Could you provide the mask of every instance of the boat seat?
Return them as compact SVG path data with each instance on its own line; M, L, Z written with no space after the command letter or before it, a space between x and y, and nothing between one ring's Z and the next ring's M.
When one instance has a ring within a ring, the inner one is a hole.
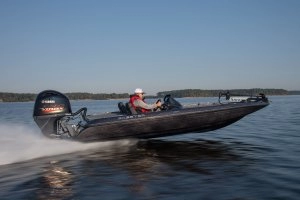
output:
M134 115L138 114L138 113L131 104L132 103L127 102L126 105L127 110L131 113L130 114Z
M131 113L126 107L123 102L119 102L118 105L118 107L121 113L128 115L132 114Z

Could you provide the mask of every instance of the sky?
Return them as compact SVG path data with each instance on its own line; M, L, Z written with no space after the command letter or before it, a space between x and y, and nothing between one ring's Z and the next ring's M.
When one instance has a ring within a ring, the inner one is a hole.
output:
M232 89L273 88L291 90L300 90L300 0L130 0L0 0L0 92L35 93L48 89L53 89L62 92L121 93L133 93L135 88L141 88L149 94L155 94L160 91L184 89Z

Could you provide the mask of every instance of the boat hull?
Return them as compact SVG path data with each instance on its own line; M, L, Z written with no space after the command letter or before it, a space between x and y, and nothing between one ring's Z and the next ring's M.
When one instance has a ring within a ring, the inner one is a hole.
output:
M239 120L245 116L258 110L268 105L268 102L251 102L249 103L243 103L221 104L211 106L191 108L188 108L176 111L170 111L133 116L119 116L117 121L114 117L114 119L105 121L101 120L93 120L85 126L85 129L72 139L88 142L92 141L121 139L124 138L136 138L143 139L168 136L194 132L203 132L215 130L229 125Z

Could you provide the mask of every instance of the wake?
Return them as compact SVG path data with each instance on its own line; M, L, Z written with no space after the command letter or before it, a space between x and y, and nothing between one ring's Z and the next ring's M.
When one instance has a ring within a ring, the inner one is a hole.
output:
M2 165L25 161L33 159L38 158L57 155L89 150L90 149L109 148L117 143L118 143L118 146L127 145L133 141L131 141L104 142L88 143L84 143L69 141L50 139L42 135L39 131L23 125L9 124L0 124L0 165Z

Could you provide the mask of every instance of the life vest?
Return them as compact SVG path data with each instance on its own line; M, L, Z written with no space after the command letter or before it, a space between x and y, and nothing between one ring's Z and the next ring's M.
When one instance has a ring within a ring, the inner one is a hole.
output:
M137 112L140 111L143 113L149 112L150 111L149 109L145 109L140 107L136 107L134 104L135 99L136 100L140 100L144 102L145 102L144 100L137 95L131 95L130 98L129 102L132 106Z

